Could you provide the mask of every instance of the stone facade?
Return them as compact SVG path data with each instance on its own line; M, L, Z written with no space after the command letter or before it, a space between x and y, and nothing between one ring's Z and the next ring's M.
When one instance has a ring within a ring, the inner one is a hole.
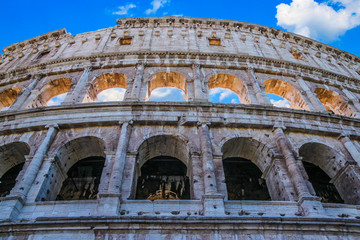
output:
M305 37L249 23L211 19L165 17L157 18L118 19L117 26L73 36L64 30L55 31L6 47L0 61L0 107L9 109L0 113L0 178L16 165L23 164L11 192L0 198L0 239L260 239L358 239L360 235L360 101L360 61L358 57ZM178 159L187 169L186 176L189 180L190 199L135 199L137 180L145 163L158 156L167 156ZM229 200L223 162L229 158L249 159L261 172L271 200ZM104 165L95 198L84 200L56 200L62 186L72 167L81 160L90 157L104 158ZM331 180L344 203L330 203L316 195L316 188L304 166L304 161L318 166ZM186 102L148 102L152 90L159 87L175 87L184 91ZM209 90L218 87L232 89L239 97L241 104L210 103ZM127 89L122 102L95 102L98 93L113 86ZM290 102L291 108L273 107L266 93L278 94ZM68 92L63 104L57 106L46 106L46 102L53 97Z

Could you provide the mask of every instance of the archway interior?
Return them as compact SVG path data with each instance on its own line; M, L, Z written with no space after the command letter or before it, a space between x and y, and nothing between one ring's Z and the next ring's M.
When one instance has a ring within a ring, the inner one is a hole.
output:
M59 105L65 98L67 92L70 90L72 82L71 79L67 78L61 78L52 81L48 83L40 89L40 93L37 98L32 101L28 106L28 108L31 108L43 106L48 106L49 101L51 105ZM58 98L54 99L54 98L58 96L60 96ZM63 95L61 96L58 95ZM49 100L54 100L52 101Z
M127 87L127 78L124 74L118 73L109 73L98 76L92 83L88 93L83 102L90 102L94 101L98 102L115 101L123 101L124 97Z
M15 185L16 183L16 179L20 171L22 170L24 163L21 163L13 167L4 174L0 179L0 197L4 197L7 196Z
M104 141L96 137L87 136L75 139L63 145L57 152L55 156L58 160L60 167L67 175L65 179L56 169L52 169L53 173L49 174L55 176L55 179L51 181L47 187L47 188L40 192L47 192L46 196L39 196L36 198L43 200L77 200L92 199L96 198L106 155L105 154L105 145Z
M161 72L156 74L152 75L148 82L148 90L146 100L159 101L188 101L187 90L187 85L185 76L179 73L175 72Z
M21 91L21 88L15 87L8 89L0 93L0 110L3 111L7 110L13 103L16 99L18 95Z
M323 199L320 201L327 203L344 203L343 199L342 199L333 183L330 183L331 180L329 176L322 170L317 166L311 163L307 162L303 162L304 166L305 169L308 175L310 181L315 191L317 196L321 197Z
M275 79L270 79L264 82L266 92L269 94L273 94L281 97L288 101L290 103L290 107L294 109L308 110L309 111L310 109L306 102L303 98L299 90L291 84L281 80Z
M136 199L147 199L151 200L160 199L190 199L190 188L189 177L185 174L187 174L187 168L185 164L179 160L173 157L164 156L160 156L149 160L141 167L141 174L138 178L137 182Z
M324 144L318 143L305 143L299 150L299 154L303 159L303 164L310 181L314 189L317 196L321 197L323 202L343 203L344 202L337 189L335 185L329 181L337 174L337 173L340 168L344 167L345 161L341 160L341 156L332 149ZM342 163L340 165L336 163Z
M63 182L61 190L56 199L57 200L81 200L96 199L98 191L98 187L100 183L101 174L104 166L105 158L101 156L96 157L91 157L84 159L80 160L70 168L67 174L67 179Z
M262 174L266 167L267 163L271 161L271 154L270 149L263 144L251 138L244 138L241 137L228 140L222 147L223 159L223 165L224 169L226 186L229 200L270 200L269 192L265 180L261 178Z
M25 156L30 153L30 149L28 145L22 142L15 142L13 143L7 144L0 147L0 197L3 197L9 194L11 190L16 184L16 180L25 162Z
M209 90L210 101L214 103L228 103L239 104L241 103L237 94L233 91L229 89L223 88L214 88Z
M135 199L190 199L191 195L190 181L191 175L191 169L187 168L190 158L189 149L186 143L182 140L180 138L168 135L158 135L147 139L142 143L138 149L138 153L137 160L138 164L137 173L137 185L135 195Z
M228 89L235 93L238 97L239 101L243 104L251 104L250 96L246 87L246 86L243 81L239 78L229 74L215 74L209 78L209 90L218 88L227 89Z
M324 106L326 110L330 111L336 114L342 115L350 117L357 117L357 116L354 110L350 107L348 103L343 97L336 93L330 90L322 88L316 88L314 92L318 95L317 96L321 102Z
M223 160L223 164L226 182L228 196L228 200L270 200L270 198L266 184L265 180L261 178L262 173L257 166L250 161L246 159L240 158L228 158Z

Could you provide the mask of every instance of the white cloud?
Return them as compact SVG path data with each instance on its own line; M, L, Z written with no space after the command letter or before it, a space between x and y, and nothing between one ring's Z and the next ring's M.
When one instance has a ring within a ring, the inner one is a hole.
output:
M213 88L215 89L210 89L209 93L210 97L210 99L212 102L231 103L240 103L239 99L235 92L225 88Z
M126 89L122 88L111 88L103 91L98 94L97 97L98 98L96 102L100 102L117 101L122 101L124 97L124 95L126 91Z
M293 0L289 5L284 3L278 5L276 17L278 22L277 25L289 31L309 37L321 40L332 41L337 39L347 31L359 25L360 25L360 0L330 0L320 3L313 0Z
M286 100L285 99L276 101L277 100L270 99L271 103L276 107L289 108L290 108L290 103Z
M60 105L64 100L67 94L68 93L65 93L58 95L54 97L47 102L47 106L53 106Z
M168 0L154 0L151 2L152 8L146 10L145 12L147 15L154 14L156 13L158 9L164 6L164 4L166 4Z
M133 8L136 8L136 5L132 4L128 4L124 6L120 6L118 7L119 11L113 12L114 15L127 15L129 10Z
M149 101L185 101L184 96L184 92L181 90L177 88L171 87L160 87L162 88L158 88L152 91L151 94Z

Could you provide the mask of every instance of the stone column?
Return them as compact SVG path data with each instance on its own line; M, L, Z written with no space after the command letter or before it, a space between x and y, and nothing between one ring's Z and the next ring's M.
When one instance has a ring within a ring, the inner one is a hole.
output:
M86 67L83 72L75 87L72 92L69 91L65 99L62 104L63 105L67 105L77 103L82 103L85 97L88 92L89 82L89 77L91 73L91 67Z
M284 156L285 163L288 171L290 175L290 178L293 183L299 199L298 203L299 207L299 211L304 215L317 216L322 216L325 214L325 210L323 208L319 198L311 195L300 169L299 168L296 160L293 154L293 150L291 149L286 136L285 135L283 130L286 127L275 126L274 135L276 143L278 147Z
M212 147L210 136L209 128L207 123L198 123L199 127L199 131L201 151L201 157L203 174L204 190L205 194L203 196L203 209L205 215L223 215L225 211L223 199L224 199L224 195L218 193L215 173L213 160Z
M122 199L135 198L136 190L136 184L137 180L136 175L136 162L137 152L128 152L126 157L126 161L124 169L123 180L122 184L121 195Z
M352 93L348 90L345 88L340 89L343 91L349 100L349 104L353 105L355 111L358 116L360 117L359 111L360 113L360 107L359 100L355 97L353 93Z
M122 180L125 163L126 156L129 140L131 129L132 120L131 122L126 122L122 123L120 136L119 139L115 155L115 161L113 165L110 179L108 193L115 194L120 194Z
M111 175L113 164L115 160L115 152L111 151L106 151L105 153L106 157L104 167L102 172L99 186L99 190L98 195L100 196L106 194L108 191L109 183Z
M115 216L119 215L119 211L121 203L121 189L124 169L125 165L127 149L131 130L132 121L122 123L120 135L115 155L113 159L112 169L111 174L109 179L109 183L107 192L99 195L100 199L98 207L95 212L99 215L111 215Z
M299 84L303 91L300 92L304 92L303 96L304 96L309 100L308 104L311 111L327 112L327 111L324 106L318 98L315 93L312 92L305 81L303 79L301 76L298 76L297 80Z
M37 150L32 159L23 177L19 183L19 186L14 194L19 195L25 199L36 177L44 158L58 131L58 126L56 125L50 125L45 127L49 129L48 130L44 139Z
M35 74L31 79L32 82L31 82L27 88L25 88L17 98L14 103L10 106L9 110L17 110L25 108L29 102L30 101L35 97L37 97L37 95L35 96L29 97L32 92L37 85L40 80L41 80L42 76L42 74Z
M351 156L357 163L360 167L360 154L356 147L350 139L346 134L341 134L341 136L339 138L340 141L344 146Z
M135 77L133 82L131 91L130 96L127 97L127 100L132 101L140 101L140 93L142 86L144 72L145 68L145 64L143 63L139 63L141 64L136 65L136 70ZM144 100L143 98L142 100Z
M194 91L194 101L208 101L209 99L209 97L208 88L205 87L205 83L203 82L202 82L200 65L198 64L193 64L192 69L193 73Z
M260 86L257 79L253 68L250 68L247 72L250 80L252 84L253 89L258 103L260 104L267 105L272 105L272 104L265 90L262 88Z

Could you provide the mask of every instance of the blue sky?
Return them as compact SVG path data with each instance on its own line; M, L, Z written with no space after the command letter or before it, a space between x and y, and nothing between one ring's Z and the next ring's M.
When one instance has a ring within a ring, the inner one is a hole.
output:
M0 53L6 46L52 31L63 28L74 35L79 33L91 31L116 25L116 18L155 16L169 16L176 15L193 17L227 19L249 22L276 28L304 35L357 55L360 56L360 48L358 44L360 37L360 0L328 0L324 1L314 0L259 0L255 1L231 0L214 1L210 0L130 0L126 1L116 0L95 1L65 0L60 1L38 0L28 1L20 0L2 1L0 20L1 35L0 42Z

